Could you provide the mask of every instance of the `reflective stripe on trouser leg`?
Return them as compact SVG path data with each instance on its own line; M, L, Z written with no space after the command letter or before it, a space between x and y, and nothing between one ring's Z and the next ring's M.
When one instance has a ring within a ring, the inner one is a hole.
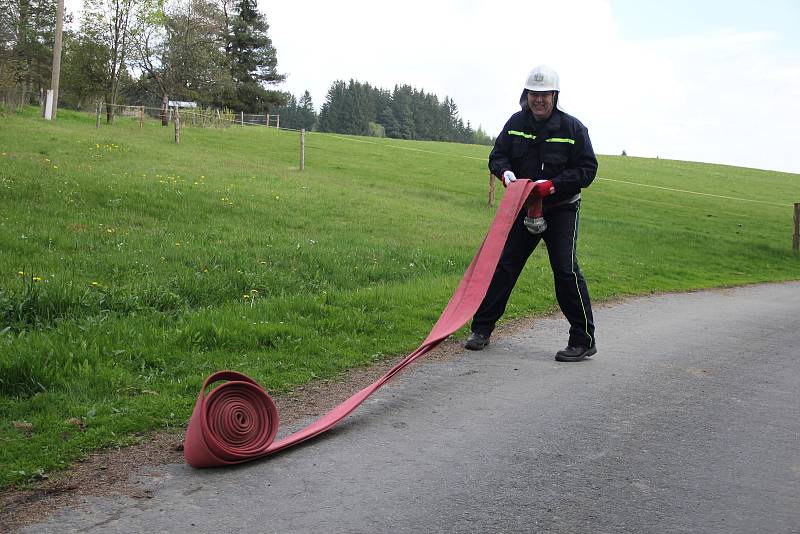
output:
M580 202L552 209L545 214L548 224L548 228L543 237L547 245L551 267L553 271L556 296L562 312L570 324L569 345L594 346L594 326L590 300L586 284L578 265L576 255Z
M589 318L591 314L590 303L588 295L588 289L586 285L577 263L576 251L578 230L578 224L580 209L580 202L576 213L573 231L572 250L572 261L573 273L576 289L580 300L584 318L584 331L589 340L589 347L594 346L595 341L593 335L593 326L590 333ZM585 303L582 293L586 294ZM582 282L583 288L580 287Z

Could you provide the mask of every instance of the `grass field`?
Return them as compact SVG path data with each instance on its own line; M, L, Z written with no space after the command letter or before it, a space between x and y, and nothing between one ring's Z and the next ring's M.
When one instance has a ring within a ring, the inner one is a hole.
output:
M42 122L34 108L0 118L0 487L30 482L103 446L134 443L152 429L184 426L204 376L224 368L245 372L274 393L415 348L433 325L479 245L494 213L486 205L488 147L307 134L305 171L299 171L299 134L263 128L184 129L176 147L171 129L124 120L95 130L94 117L60 110L57 123ZM601 157L598 179L584 194L579 258L595 302L638 294L800 278L800 259L791 252L792 203L800 200L800 175L730 167L627 157ZM507 318L547 312L556 307L544 248L530 261L510 302ZM759 201L753 202L693 194L687 191Z

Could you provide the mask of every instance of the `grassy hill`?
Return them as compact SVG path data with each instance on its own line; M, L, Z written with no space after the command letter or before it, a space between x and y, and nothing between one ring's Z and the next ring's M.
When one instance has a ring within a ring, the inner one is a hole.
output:
M243 371L274 393L417 347L432 326L483 238L495 211L486 207L488 147L306 134L306 170L299 171L299 133L260 128L183 129L180 145L174 145L172 129L120 119L116 125L94 129L94 117L60 110L58 122L46 123L32 108L0 121L0 487L32 480L99 447L134 442L142 432L167 426L184 427L204 376L224 368ZM800 261L791 251L792 203L800 200L800 175L721 166L626 157L600 157L599 179L584 194L579 258L595 302L630 295L800 278ZM556 306L544 248L530 261L510 302L507 318L547 312Z

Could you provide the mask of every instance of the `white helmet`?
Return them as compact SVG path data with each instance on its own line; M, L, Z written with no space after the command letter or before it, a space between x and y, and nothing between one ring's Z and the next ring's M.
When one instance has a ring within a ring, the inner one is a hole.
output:
M531 70L527 78L525 85L525 89L532 91L560 91L559 77L556 71L545 65L540 65Z

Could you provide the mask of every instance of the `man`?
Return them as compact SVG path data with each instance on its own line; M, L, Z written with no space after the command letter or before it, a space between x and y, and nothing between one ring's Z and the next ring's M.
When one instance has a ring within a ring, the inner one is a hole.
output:
M597 173L597 161L585 126L580 121L557 108L560 89L558 73L546 66L539 66L530 71L520 101L522 110L512 115L499 135L489 158L489 169L508 187L519 178L537 181L531 195L542 202L546 228L527 217L525 208L521 211L512 227L486 296L472 320L472 332L465 345L469 350L481 350L486 346L497 321L503 314L512 290L528 258L542 239L545 243L554 277L557 301L570 326L567 347L557 352L555 359L561 362L578 362L597 353L592 311L586 283L577 263L576 251L581 200L580 190L590 185Z

